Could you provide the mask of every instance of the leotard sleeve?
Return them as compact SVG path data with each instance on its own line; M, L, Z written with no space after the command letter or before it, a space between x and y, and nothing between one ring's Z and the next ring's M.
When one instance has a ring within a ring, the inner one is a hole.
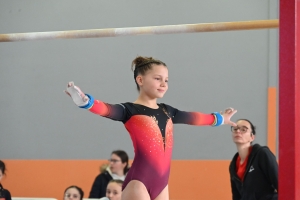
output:
M87 94L86 94L89 98L90 99L87 105L80 108L83 108L87 109L91 112L98 115L114 120L123 122L126 118L127 117L127 113L124 105L122 104L110 104L99 100L95 100L91 95Z
M204 125L208 125L217 126L223 124L223 116L218 113L207 114L199 112L191 112L181 111L168 105L164 104L162 105L164 105L174 124L182 124L197 125L199 126Z

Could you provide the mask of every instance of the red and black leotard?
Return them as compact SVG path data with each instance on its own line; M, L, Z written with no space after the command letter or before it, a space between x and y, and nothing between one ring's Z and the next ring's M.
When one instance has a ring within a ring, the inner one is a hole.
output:
M216 121L216 114L205 114L197 112L184 112L165 104L158 104L159 109L154 109L138 104L129 103L115 104L117 105L108 104L98 100L93 100L91 96L88 95L93 102L90 102L88 106L84 107L94 113L111 119L123 122L130 135L134 148L135 156L131 167L126 177L123 187L124 189L131 180L137 180L143 183L147 189L151 199L155 199L168 184L173 143L173 124L179 123L195 125L213 125Z

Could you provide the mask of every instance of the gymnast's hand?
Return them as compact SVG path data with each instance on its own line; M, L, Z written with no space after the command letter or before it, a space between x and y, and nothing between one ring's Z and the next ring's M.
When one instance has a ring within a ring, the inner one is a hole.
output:
M235 123L231 121L230 120L233 115L238 111L232 108L227 108L226 110L225 108L224 114L221 110L220 114L223 116L224 120L224 124L227 124L231 126L236 126L236 123Z
M80 88L74 85L74 82L69 82L67 86L67 90L66 88L65 93L69 95L73 100L76 105L80 107L87 105L89 101L89 98L82 92Z

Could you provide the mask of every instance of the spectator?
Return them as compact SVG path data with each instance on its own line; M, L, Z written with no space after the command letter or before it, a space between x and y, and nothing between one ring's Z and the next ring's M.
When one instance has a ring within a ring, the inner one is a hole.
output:
M84 193L82 189L80 187L76 186L75 187L74 185L69 187L65 190L64 195L64 200L82 200L84 195Z
M122 150L116 150L111 153L111 156L109 160L109 164L107 168L98 175L95 179L90 192L89 198L101 198L106 196L106 189L109 182L109 181L118 179L124 181L126 175L129 169L128 164L128 156L126 152Z
M231 128L233 141L236 145L238 151L233 158L230 164L230 172L232 195L232 200L252 200L256 199L267 200L278 200L278 193L277 195L278 188L278 164L274 155L269 149L268 147L257 144L252 145L253 140L254 141L256 133L255 127L249 120L245 119L241 119L236 122L237 126L232 126Z
M10 192L6 189L4 189L1 183L1 181L6 172L6 167L4 162L0 160L0 199L3 200L11 200L11 196Z
M106 191L106 197L101 198L100 200L121 200L122 190L122 185L124 181L117 179L115 180L111 180L108 185Z

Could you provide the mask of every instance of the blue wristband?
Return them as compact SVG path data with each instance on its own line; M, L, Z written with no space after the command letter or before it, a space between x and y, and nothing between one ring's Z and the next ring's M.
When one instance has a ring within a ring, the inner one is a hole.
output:
M89 109L93 106L94 102L94 98L90 95L88 94L84 94L89 97L89 100L87 105L83 106L78 106L81 108L85 109Z
M215 124L212 125L214 126L219 126L223 124L224 123L224 119L222 115L218 112L214 112L213 115L215 116L216 120Z

